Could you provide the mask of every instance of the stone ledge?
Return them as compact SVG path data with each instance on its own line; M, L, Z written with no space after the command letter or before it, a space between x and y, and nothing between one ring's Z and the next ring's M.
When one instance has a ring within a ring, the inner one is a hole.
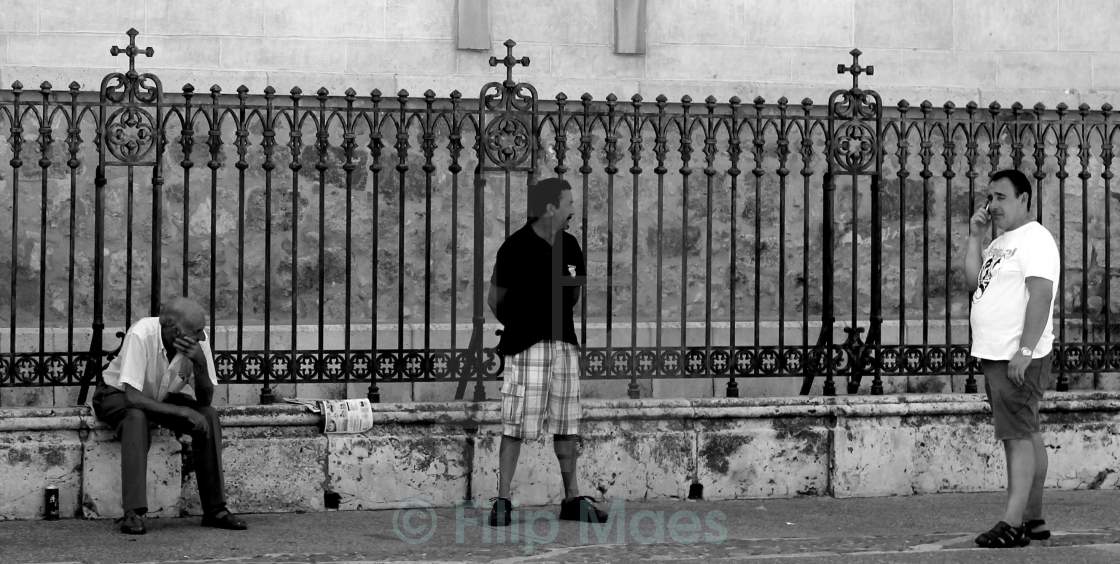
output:
M694 483L702 486L706 500L821 495L840 497L993 490L1004 487L1003 459L992 433L988 405L979 394L933 394L925 395L749 398L585 400L580 479L582 490L610 500L685 499ZM498 401L378 404L372 407L377 424L364 434L326 436L321 433L321 417L293 404L218 407L223 423L227 492L234 509L245 512L322 511L337 501L340 509L392 508L423 502L446 507L470 498L480 502L495 494L497 452L501 437ZM64 516L109 517L119 515L119 444L87 407L0 409L0 519L31 519L42 515L42 489L50 483L59 487ZM1048 393L1043 403L1044 436L1051 454L1048 488L1120 488L1120 392ZM155 435L149 465L149 499L155 517L198 513L194 474L186 464L191 448L165 430ZM519 504L554 503L562 494L549 437L525 442L513 489Z
M812 417L832 416L863 417L936 414L977 414L990 412L983 394L901 394L878 396L869 395L820 397L655 399L592 399L583 401L583 420L648 419L676 418L691 419L735 418ZM374 420L377 424L423 423L454 424L495 424L499 422L500 406L496 399L477 404L466 401L389 403L372 405ZM27 430L83 430L106 429L106 425L96 420L90 407L32 408L0 408L0 432ZM216 406L224 427L297 426L321 425L322 418L299 405L283 403L270 405ZM1068 392L1047 392L1041 405L1041 412L1070 412L1108 410L1120 410L1120 392L1094 391L1072 391Z

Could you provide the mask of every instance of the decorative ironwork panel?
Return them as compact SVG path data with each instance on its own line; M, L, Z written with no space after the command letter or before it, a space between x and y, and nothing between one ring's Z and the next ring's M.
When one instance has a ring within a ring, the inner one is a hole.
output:
M500 65L505 66L506 76L505 81L488 83L482 88L479 98L479 127L481 132L480 153L485 156L485 162L480 158L480 164L484 170L492 166L505 171L518 170L533 171L536 159L538 122L537 109L537 91L532 84L513 81L513 69L518 65L527 67L530 63L529 57L514 57L513 52L516 42L508 40L504 42L507 52L504 58L490 57L489 64L493 67Z
M100 91L102 103L102 118L99 134L107 151L116 160L103 158L102 164L158 164L158 158L148 161L144 159L157 151L157 144L161 143L163 88L158 76L150 73L138 73L135 64L138 55L153 57L154 51L153 47L138 48L135 40L139 33L135 28L128 30L129 45L123 48L114 45L109 52L114 56L124 54L129 60L129 71L108 74L102 81ZM155 114L148 110L145 106L154 107Z
M136 71L136 58L155 51L138 47L133 29L127 46L110 50L129 59L128 70L108 75L97 93L21 86L0 91L0 130L5 131L3 197L13 211L3 217L5 280L0 310L3 327L39 333L37 347L11 333L0 357L0 387L79 385L88 360L108 362L114 352L89 338L89 327L123 329L144 302L137 294L162 286L208 303L212 321L236 330L215 356L222 382L259 384L361 381L407 381L456 381L498 378L503 365L496 353L483 290L503 225L521 218L507 192L504 202L485 189L485 175L503 176L515 190L539 173L565 175L578 190L579 220L570 229L587 253L593 286L581 300L576 325L582 341L610 346L585 348L582 361L589 379L778 377L965 374L978 371L963 337L968 315L952 245L991 169L1015 165L1038 182L1038 216L1059 241L1064 267L1056 302L1054 369L1063 374L1120 372L1117 250L1111 237L1120 208L1113 168L1118 125L1112 108L916 103L887 107L858 81L874 71L857 59L837 69L854 79L826 103L701 98L539 97L534 85L514 80L515 67L530 64L507 42L505 56L491 61L506 73L480 90L478 100L449 96L291 90L278 96L275 88L165 92L157 76ZM876 224L869 230L864 207L823 218L824 193L836 189L833 176L877 176ZM829 331L814 340L815 323L874 294L884 302L852 315L897 321L898 336L856 326L837 344ZM853 296L825 294L825 277L844 278ZM284 330L290 341L265 337L266 351L249 332ZM131 238L158 232L148 253ZM854 275L881 266L872 285ZM458 333L469 319L475 330L469 343ZM87 215L108 220L98 231ZM153 212L150 231L141 203Z

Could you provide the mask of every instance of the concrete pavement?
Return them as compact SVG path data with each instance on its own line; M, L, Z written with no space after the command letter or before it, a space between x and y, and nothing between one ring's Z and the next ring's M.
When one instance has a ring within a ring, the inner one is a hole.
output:
M485 525L488 508L430 509L421 499L405 510L245 515L252 528L244 533L199 528L199 517L150 519L148 535L134 538L118 534L112 520L0 521L0 562L225 562L243 564L262 562L595 562L684 561L763 562L1120 562L1120 490L1047 491L1047 518L1056 536L1023 549L989 550L974 548L972 537L997 521L1002 511L1004 493L952 494L881 498L837 499L825 497L724 501L603 502L613 515L606 527L555 521L556 507L520 507L512 528L498 529Z

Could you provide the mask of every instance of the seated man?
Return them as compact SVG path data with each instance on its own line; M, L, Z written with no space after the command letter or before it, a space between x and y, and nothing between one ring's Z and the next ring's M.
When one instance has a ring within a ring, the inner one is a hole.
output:
M147 510L146 489L147 455L150 444L149 422L192 437L193 458L203 512L202 526L244 531L248 526L226 508L221 458L222 438L219 420L211 402L217 379L212 356L204 330L207 315L200 305L186 298L177 298L163 305L160 317L143 318L130 327L124 339L120 353L105 370L93 398L93 408L97 417L115 429L121 441L121 471L123 518L120 528L122 533L138 535L146 532L143 516Z

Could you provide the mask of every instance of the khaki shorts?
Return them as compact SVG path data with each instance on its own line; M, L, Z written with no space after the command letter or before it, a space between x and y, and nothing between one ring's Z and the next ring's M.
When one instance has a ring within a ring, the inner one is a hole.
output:
M1049 356L1032 360L1025 371L1023 386L1016 386L1008 377L1008 361L981 360L985 379L985 389L992 409L996 440L1030 439L1032 434L1041 432L1039 413L1039 403L1043 396L1043 392L1050 384Z
M581 413L580 398L580 357L578 347L562 341L541 341L521 353L507 358L503 384L501 389L503 434L511 437L535 439L547 425L554 435L577 435L579 431Z

